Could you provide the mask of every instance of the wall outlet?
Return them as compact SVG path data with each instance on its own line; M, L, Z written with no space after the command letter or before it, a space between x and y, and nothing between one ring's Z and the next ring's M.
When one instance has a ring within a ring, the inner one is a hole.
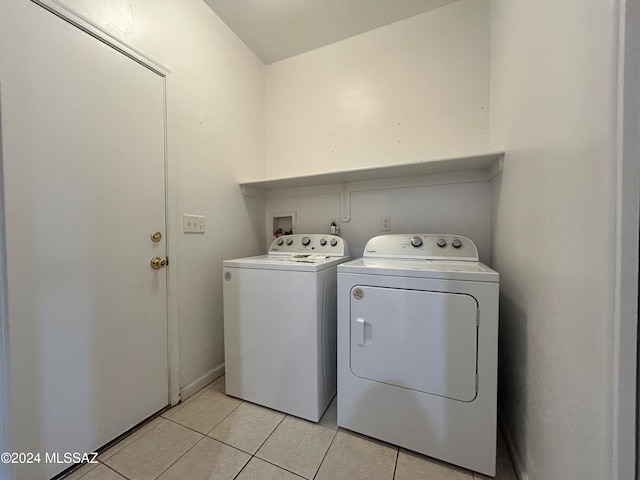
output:
M183 214L183 233L205 233L205 217L201 215L197 215Z
M390 216L385 216L381 217L381 231L384 232L390 232L391 230L391 220Z

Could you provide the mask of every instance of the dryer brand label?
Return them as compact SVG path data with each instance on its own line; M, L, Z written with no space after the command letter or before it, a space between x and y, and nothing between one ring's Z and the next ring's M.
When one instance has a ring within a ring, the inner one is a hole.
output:
M355 288L352 293L354 298L357 300L361 300L364 298L365 294L363 289L359 288Z
M232 276L231 272L227 271L226 271L224 275L224 279L227 281L231 280Z

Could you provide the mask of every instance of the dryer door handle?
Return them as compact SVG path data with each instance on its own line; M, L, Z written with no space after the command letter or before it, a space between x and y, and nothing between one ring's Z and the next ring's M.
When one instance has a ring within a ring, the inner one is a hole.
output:
M355 323L354 340L356 344L364 346L365 344L365 320L362 318L356 318Z

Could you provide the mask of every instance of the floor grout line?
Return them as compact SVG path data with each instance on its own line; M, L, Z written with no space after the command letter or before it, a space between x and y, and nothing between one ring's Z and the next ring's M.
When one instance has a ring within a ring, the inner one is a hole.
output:
M286 419L287 415L285 414L281 420L280 420L276 426L269 434L252 455L255 456L262 447L274 433L277 429L284 421Z
M218 442L220 444L233 449L246 455L246 460L240 469L233 477L234 480L240 477L250 463L255 459L303 479L308 480L315 480L322 468L329 455L329 453L336 441L338 433L342 431L341 427L334 428L331 426L320 423L322 416L318 422L310 422L307 420L275 410L273 411L282 414L282 417L259 444L253 453L248 452L236 446L211 436L211 433L234 413L244 404L248 404L255 405L251 402L247 402L241 399L236 399L240 402L234 407L211 428L207 433L203 433L193 428L183 424L171 418L165 417L161 414L154 417L163 419L160 423L164 421L169 421L175 425L179 426L198 434L200 438L174 461L160 472L155 478L156 480L172 468L195 448L202 443L205 438ZM288 417L297 420L302 420L333 431L333 436L327 448L323 453L320 461L313 475L307 477L265 458L260 457L258 453L282 425ZM109 470L115 473L126 480L134 480L120 472L114 467L106 463L114 456L132 444L145 437L156 429L159 425L152 428L127 444L109 457L103 460L99 460L100 463L77 479L82 480L97 467L102 464ZM356 433L355 437L391 448L395 450L393 473L389 480L395 480L398 473L400 448L385 442L378 441ZM188 400L197 399L205 390L210 389L212 383L194 394ZM472 471L468 471L471 480L479 480L482 478ZM230 398L235 398L228 395L224 392L220 392L213 390ZM425 456L420 454L415 456L422 459ZM242 456L239 460L238 466L242 460ZM126 440L127 436L120 441ZM424 460L429 461L428 457ZM346 433L352 433L347 430ZM223 456L221 461L226 457ZM109 448L113 448L116 444ZM512 458L508 459L512 462Z
M273 462L263 458L257 455L260 449L269 439L275 432L280 425L289 417L295 419L305 421L309 421L292 415L284 414L284 416L277 425L262 443L260 446L252 456L250 460L254 458L254 457L262 461L293 474L301 478L304 478L308 480L312 480L315 478L327 454L327 453L337 434L337 431L332 428L325 425L322 425L318 422L309 422L321 427L326 428L334 432L332 439L323 456L313 476L309 479L306 477Z
M391 480L395 480L396 473L398 465L400 449L398 447L396 450L396 455L395 459L394 468L393 474Z
M171 422L181 427L185 428L198 434L203 436L203 437L208 435L203 433L193 428L182 424L176 421L169 418L168 418L164 420L166 420Z
M248 460L243 466L240 470L233 478L233 480L236 480L239 476L245 469L249 463L250 463L254 456L252 455Z
M238 477L250 462L254 458L258 458L259 460L266 461L258 457L255 456L262 446L263 446L284 420L288 416L285 413L282 418L261 444L259 446L253 454L252 454L247 462L234 478L234 480ZM236 448L238 447L233 447ZM249 452L244 452L247 453Z
M186 451L181 455L172 463L164 470L157 476L154 478L157 479L160 477L172 467L190 451L203 440L207 436L204 436L200 439Z
M101 464L105 466L105 467L114 472L120 476L127 480L133 480L131 478L127 476L108 465L103 463ZM89 471L88 473L90 473ZM81 480L80 478L79 480ZM84 478L84 475L83 476Z
M210 433L219 425L223 422L233 413L242 405L245 403L243 400L240 400L240 403L236 406L226 415L208 431L205 435L206 437ZM232 398L236 398L234 397L229 397Z
M234 408L213 427L206 433L204 433L170 418L163 417L165 420L170 421L175 424L188 429L201 435L217 440L217 439L209 436L209 434L212 431L230 415L241 405L246 402L242 402ZM145 435L150 432L148 432L143 435ZM225 442L220 442L223 443Z
M130 441L125 445L107 457L103 459L98 458L99 462L106 464L105 462L117 454L132 443L145 436L150 433L158 427L162 422L159 422L158 425L151 428ZM132 436L138 431L150 424L152 422L159 418L163 420L163 421L168 419L159 415L155 417L149 422L146 422L133 432L112 445L102 453L97 456L99 457L105 453L118 445L122 442L128 439Z
M255 456L257 459L276 467L280 469L288 472L298 477L308 480L314 480L312 479L307 479L307 477L306 477L286 468L280 465L273 463L273 462L260 457Z
M253 457L269 438L284 419L284 416L278 423L275 428L271 431L264 441L260 444L254 453L249 452L229 443L209 435L221 422L208 433L205 436L205 437L218 442L222 444L233 448L239 451L249 455ZM189 427L184 427L187 428Z
M212 431L230 415L246 402L242 401L237 405L225 416L210 429L207 433L203 433L188 426L184 425L177 421L169 417L165 417L160 415L163 420L172 422L174 424L187 429L202 436L194 445L193 445L182 454L172 463L157 476L155 478L159 478L177 463L194 448L206 438L216 441L222 444L244 453L251 455L236 447L209 436L208 434ZM203 393L208 387L207 385L183 402L182 407L178 411L187 406L185 404L189 400L194 400ZM155 427L134 440L113 455L115 455L120 451L153 431L157 427ZM100 462L110 469L128 480L131 480L120 472L103 462ZM241 472L253 457L253 454L242 468L238 474ZM225 395L227 394L223 392L218 392Z
M329 451L335 440L337 436L338 430L335 430L331 441L326 451L325 452L313 478L314 479L316 478L327 456Z

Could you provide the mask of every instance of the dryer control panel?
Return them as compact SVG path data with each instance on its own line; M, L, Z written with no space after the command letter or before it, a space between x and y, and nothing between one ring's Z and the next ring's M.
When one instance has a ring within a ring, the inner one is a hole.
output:
M364 250L364 257L409 259L470 261L478 262L479 258L476 246L469 238L458 235L448 234L392 234L377 236L368 241Z
M285 235L280 237L273 241L269 250L269 255L276 254L285 254L290 255L298 253L303 254L324 254L328 256L349 256L349 251L347 243L343 238L334 235L320 234L294 234L292 235Z

